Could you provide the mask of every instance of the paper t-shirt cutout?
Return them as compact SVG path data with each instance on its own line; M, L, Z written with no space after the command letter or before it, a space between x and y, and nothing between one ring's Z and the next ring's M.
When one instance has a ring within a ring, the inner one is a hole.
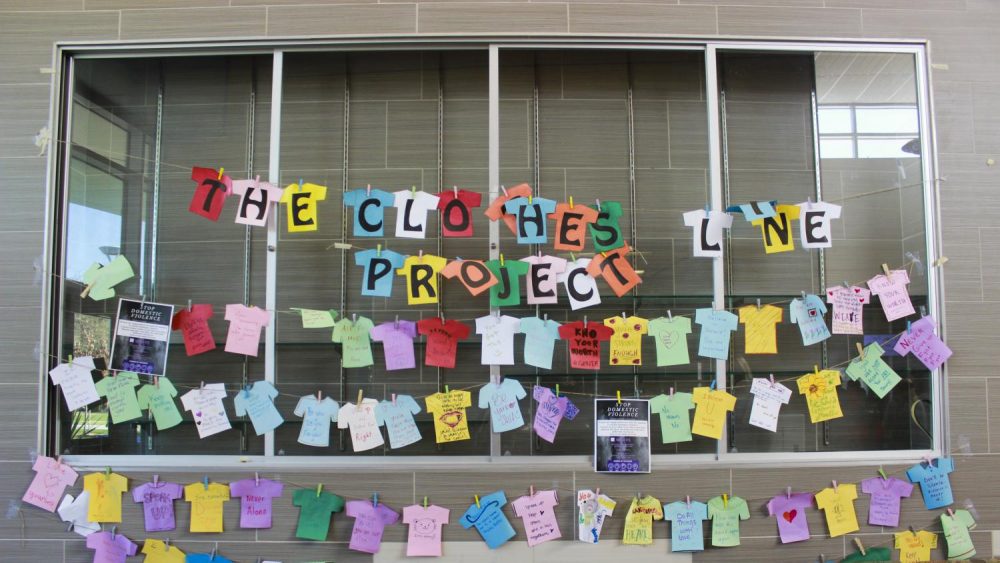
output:
M754 201L749 203L729 206L725 211L733 213L742 213L746 221L751 222L754 220L772 217L777 213L774 207L775 202L769 201Z
M605 494L598 495L588 489L577 491L578 523L578 540L590 544L598 543L605 519L612 516L613 511L617 503Z
M162 431L180 424L182 417L174 401L178 393L176 389L168 378L164 376L154 378L154 384L147 384L140 388L137 394L138 405L141 410L147 410L151 411L157 430Z
M744 353L749 354L777 354L776 325L782 321L783 315L782 309L773 305L766 305L759 308L752 305L747 305L739 309L739 322L745 325L745 346Z
M425 353L425 365L446 368L454 368L456 358L458 341L468 338L471 331L469 326L458 321L439 318L428 318L417 321L417 329L419 334L426 336Z
M232 193L240 197L235 220L236 223L252 226L266 226L272 205L276 205L281 199L284 190L275 185L267 182L261 182L255 179L239 180L232 182Z
M695 311L695 323L701 325L698 355L706 357L724 360L728 357L731 333L738 329L738 316L724 310L717 310L709 308L700 308Z
M402 521L408 525L407 548L406 553L407 557L442 557L442 527L449 523L450 510L436 505L432 505L425 507L418 505L404 506Z
M68 494L62 499L57 510L58 515L62 521L71 523L73 532L81 536L86 537L96 532L101 531L101 524L89 521L88 517L90 493L84 490L74 499L73 495Z
M413 342L417 335L415 322L404 320L399 321L382 323L372 329L371 334L372 340L383 343L383 350L386 370L390 371L394 370L411 369L416 367L415 355Z
M794 298L789 306L789 320L798 326L802 337L803 345L807 346L818 343L830 338L831 334L826 324L824 316L827 310L826 306L820 298L814 294L807 294L804 299Z
M659 415L662 440L663 444L686 442L692 440L690 417L689 411L695 408L691 393L678 392L671 395L661 394L654 397L649 401L651 412Z
M112 423L117 424L136 419L142 416L136 394L136 389L140 384L138 373L127 371L120 371L116 375L103 377L95 384L100 397L106 397Z
M517 306L521 304L520 293L520 277L528 273L529 267L527 263L517 260L505 260L502 266L499 260L489 260L484 263L497 279L498 283L489 287L490 307Z
M476 319L476 333L481 335L481 364L486 365L514 365L514 336L518 329L520 323L519 319L505 315L494 315L490 314Z
M87 520L96 523L106 522L121 522L121 497L128 489L128 482L127 478L116 473L107 474L103 472L89 474L84 477L83 488L90 496Z
M932 510L949 506L954 502L949 475L954 469L953 458L937 458L929 465L920 462L907 470L907 477L911 483L919 483L926 509Z
M795 247L792 235L792 221L799 218L800 210L798 206L778 204L776 208L776 215L772 217L751 221L752 226L760 226L766 254L770 254L793 251Z
M143 547L141 552L146 555L143 563L186 563L186 556L184 552L175 546L166 544L162 541L157 539L147 538L144 542Z
M448 393L436 393L425 398L426 409L432 416L434 423L436 443L444 443L470 439L466 409L471 406L471 394L467 391L461 391L455 390Z
M426 237L428 211L438 209L439 197L422 191L401 190L394 192L394 205L397 209L395 234L396 238L407 238L422 239Z
M555 210L549 217L555 220L554 249L564 251L579 252L585 249L586 232L588 225L597 221L599 214L597 210L585 205L577 205L571 206L566 203L560 203L556 205Z
M224 174L220 176L219 171L211 168L192 167L191 180L195 182L197 186L189 205L190 212L217 222L224 207L225 200L232 190L232 181L230 177Z
M935 333L936 325L932 317L925 316L909 326L906 332L901 335L894 347L894 351L902 356L912 353L918 359L930 370L936 370L952 355L952 351Z
M60 387L68 410L72 411L101 400L93 380L91 371L96 369L92 358L88 356L74 357L71 363L62 363L48 372L53 385Z
M691 334L691 318L678 316L671 318L662 317L649 321L647 329L648 335L654 338L657 361L657 367L665 367L690 363L687 341L687 334Z
M575 321L570 323L566 323L559 327L559 334L562 339L567 341L570 357L570 367L592 371L600 370L600 343L611 339L613 331L601 323Z
M535 494L522 496L511 503L515 515L521 518L523 522L528 546L533 547L545 542L562 538L555 512L555 507L558 503L556 490L545 490L535 492Z
M172 322L172 330L181 330L187 356L192 356L216 349L216 343L207 322L214 314L211 304L193 304L190 309L180 308L174 315Z
M335 324L332 336L332 342L342 344L342 367L347 368L359 368L373 365L374 361L371 348L370 335L374 325L369 318L361 316L355 318L343 318Z
M526 280L526 300L529 305L538 304L556 304L558 300L557 285L559 275L565 271L567 264L566 259L547 255L543 256L529 256L520 260L530 264Z
M244 479L229 484L231 498L241 498L240 519L240 527L244 529L261 529L272 528L272 498L281 496L283 489L283 483L267 479Z
M174 505L175 500L182 498L183 494L183 487L177 483L157 481L151 483L145 483L132 490L133 502L143 504L145 532L167 531L176 529Z
M915 311L906 287L911 282L906 269L890 270L891 278L888 278L884 275L878 275L869 280L867 284L872 293L878 296L886 318L889 322L914 314Z
M455 260L448 263L441 271L441 275L449 279L457 277L470 293L475 297L498 283L498 280L491 270L485 266L485 262L478 260Z
M634 316L626 318L620 317L607 317L602 323L613 331L610 341L609 360L609 365L641 365L642 355L642 335L646 334L648 329L648 320Z
M811 422L816 423L843 417L837 389L841 381L840 371L832 370L822 370L818 372L808 373L796 379L799 393L805 395Z
M202 481L184 486L184 499L191 504L191 511L190 532L197 533L223 533L223 509L224 503L230 501L230 491L228 485L217 483L209 483L207 489Z
M633 498L625 518L623 537L622 543L628 545L652 545L652 528L654 520L662 520L664 515L660 501L656 497L646 496L641 499Z
M902 563L916 563L930 561L930 552L937 547L937 535L931 532L921 530L917 532L906 531L894 534L895 540L895 547L900 551L899 560Z
M693 229L693 256L698 257L705 257L714 258L723 256L723 230L731 228L733 219L731 215L714 210L707 212L702 209L687 212L683 214L684 225Z
M970 559L976 555L975 547L968 532L976 527L976 523L972 516L966 509L954 510L953 515L942 514L940 518L943 532L948 549L947 556L950 561L954 559L961 560Z
M422 410L411 395L398 395L392 401L382 400L375 409L376 421L379 426L385 426L389 437L390 448L395 449L404 447L419 441L422 437L414 419L414 415L419 414Z
M95 262L82 274L81 279L86 287L83 297L89 296L94 301L106 300L116 295L114 287L119 284L134 277L134 271L124 255L120 255L105 265Z
M443 270L447 263L445 258L429 254L410 256L406 258L402 267L396 270L397 274L406 277L407 303L411 305L432 304L438 303L439 297L437 274Z
M500 433L516 429L524 425L524 422L519 403L527 394L520 382L511 378L504 378L500 385L490 382L481 388L478 398L478 405L480 409L490 409L492 432Z
M895 477L890 477L886 479L876 477L861 481L862 492L870 495L868 524L875 526L882 526L895 527L899 526L900 502L902 497L910 497L914 485Z
M443 237L473 237L473 223L470 209L480 207L483 198L480 193L468 191L463 189L456 192L446 190L437 194L439 199L438 206Z
M273 401L280 394L270 381L262 380L251 384L249 388L245 388L237 393L234 399L235 415L240 416L249 416L255 431L258 436L271 432L284 422Z
M33 505L49 512L54 512L66 488L75 484L78 474L69 465L61 463L51 457L37 456L32 468L35 475L22 498L24 502Z
M839 334L860 335L864 334L862 314L863 305L870 303L870 290L857 286L846 287L842 286L827 287L827 301L832 307L832 334Z
M754 396L749 420L750 424L776 433L781 404L788 404L792 395L792 390L777 381L773 383L769 380L764 378L754 378L749 392Z
M845 370L848 377L854 381L861 379L879 398L883 398L890 391L901 381L901 377L885 362L881 358L884 351L876 341L864 348L864 355L863 359L856 358L852 359Z
M698 387L693 389L692 400L696 407L692 427L692 433L716 439L720 439L726 420L726 413L735 409L736 397L721 389L712 390L708 387Z
M588 268L591 262L590 258L580 258L573 262L569 262L565 271L558 276L558 281L563 284L572 310L577 310L600 304L601 299L595 278L589 275Z
M625 243L619 223L623 210L620 202L610 201L604 201L598 206L591 207L598 212L597 219L587 225L594 245L595 252L610 251L623 246Z
M335 320L338 314L336 310L322 310L298 308L296 310L300 313L302 321L302 328L308 329L321 328L331 328L335 325Z
M354 189L343 194L343 202L345 206L353 208L354 224L352 234L357 237L384 237L384 219L386 207L394 206L395 198L393 194L379 189Z
M367 451L382 446L384 442L375 413L375 409L379 403L376 399L364 398L359 406L355 403L346 403L340 409L337 424L340 429L350 429L353 449L356 452Z
M383 297L391 297L395 273L404 267L406 256L388 249L376 250L369 249L355 253L355 265L364 267L361 284L361 292L362 296Z
M841 206L819 201L817 202L805 202L797 204L799 211L799 219L800 241L803 248L810 249L832 247L831 223L832 219L838 219L841 215Z
M883 562L891 561L892 557L890 548L882 547L866 547L866 551L862 554L859 550L853 553L841 560L841 563Z
M286 204L287 216L287 228L289 233L314 231L318 230L318 223L317 202L326 199L327 187L310 183L303 184L291 184L284 189L280 202Z
M537 317L526 317L519 320L518 332L525 334L523 354L525 364L544 369L552 369L552 363L555 341L559 339L559 330L561 324L553 320L544 320Z
M664 505L663 510L665 520L671 521L671 552L695 552L704 550L703 521L708 518L707 507L704 503L694 501L690 502L674 502Z
M192 413L199 437L203 439L231 428L230 422L223 405L223 399L227 396L223 383L208 384L201 388L190 390L181 397L181 402L185 410Z
M744 499L734 496L725 501L720 495L709 500L707 504L707 517L712 520L711 533L711 545L717 547L731 547L740 545L740 520L749 520L750 516L748 505Z
M125 563L127 557L135 555L138 548L136 544L132 542L124 535L120 533L103 532L99 532L87 536L86 543L88 549L94 550L94 554L93 563Z
M399 514L381 502L375 505L368 501L361 500L347 501L345 514L355 519L349 544L349 548L356 551L373 554L379 551L385 527L396 523L401 518Z
M186 555L186 563L234 563L234 562L221 555L212 553L190 554L190 553Z
M533 424L533 430L538 437L550 443L554 443L556 433L563 418L573 420L580 410L565 396L556 396L551 389L536 385L533 390L533 398L539 403L536 409Z
M255 307L247 307L241 304L230 304L226 306L225 320L230 321L225 348L225 352L248 355L254 357L258 356L258 351L261 329L270 323L270 315L269 311Z
M490 549L496 549L515 536L515 532L502 509L507 500L503 491L497 491L480 498L480 502L471 504L459 521L465 530L474 526Z
M808 540L810 536L805 510L813 505L813 493L794 493L790 495L782 494L774 497L767 503L768 515L776 517L780 539L782 543L790 543Z
M514 198L503 205L506 213L515 215L515 232L518 244L547 244L547 216L555 211L556 201L540 197Z
M297 490L293 493L292 504L301 508L295 534L296 538L320 541L326 541L333 513L342 511L345 503L342 497L323 490L317 493L315 488Z
M516 219L514 215L504 212L504 208L507 202L515 198L521 197L526 198L532 195L532 188L527 184L519 184L510 188L506 189L506 193L499 194L490 204L484 213L491 221L497 221L502 219L512 234L516 234Z
M319 401L315 395L308 395L300 398L294 410L295 415L303 418L297 442L302 444L317 447L328 447L331 422L336 422L339 412L339 404L328 396Z
M600 275L618 297L622 297L643 281L639 276L625 256L632 250L626 243L619 248L596 254L587 266L587 271L589 275L595 278Z
M836 537L860 530L854 507L854 501L857 497L857 489L855 484L840 484L835 489L831 487L825 488L815 495L816 504L825 514L830 536Z

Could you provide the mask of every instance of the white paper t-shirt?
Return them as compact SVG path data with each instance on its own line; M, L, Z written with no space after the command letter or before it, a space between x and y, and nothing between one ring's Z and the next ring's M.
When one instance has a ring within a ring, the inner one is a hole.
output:
M99 395L92 377L91 372L95 367L92 357L84 356L74 358L71 363L61 364L50 370L49 374L53 384L61 388L68 410L73 411L90 404L99 401Z
M529 263L529 269L525 281L528 304L554 304L558 303L557 285L559 274L565 271L568 261L562 258L547 255L543 256L529 256L520 260Z
M761 378L754 378L750 392L754 395L749 422L753 425L773 432L777 432L777 426L781 405L788 403L792 395L792 390L778 382L772 384L769 379Z
M384 441L378 425L375 410L379 403L376 399L364 398L359 408L358 403L348 403L340 408L338 416L338 429L350 429L353 448L355 452L365 451L382 446Z
M575 261L567 263L566 269L558 275L558 281L564 284L564 288L573 311L593 306L602 303L596 280L586 272L591 260L590 258L580 258Z
M605 495L598 495L588 489L578 491L577 495L578 515L578 538L581 542L592 544L598 542L605 518L610 517L616 505L616 501Z
M192 412L198 433L200 438L205 438L232 428L223 404L223 400L226 396L225 385L221 383L206 384L203 388L191 390L180 398L185 410Z
M63 522L67 522L72 524L72 530L76 533L85 537L101 530L100 524L88 521L89 499L89 492L84 490L74 499L73 495L68 494L64 496L57 510L59 516Z
M831 220L839 218L841 213L841 206L820 201L821 202L804 202L796 205L800 208L799 219L800 240L803 248L827 248L832 247Z
M719 257L723 256L722 244L723 240L723 229L731 228L733 219L730 214L712 210L707 213L704 209L685 212L683 216L685 226L693 228L693 256L698 257Z
M437 209L439 201L438 197L423 191L415 192L408 190L394 191L394 205L397 209L395 236L401 238L415 238L422 239L426 237L427 211Z
M505 315L500 316L492 315L487 315L476 319L476 333L482 335L481 364L486 365L514 365L514 337L520 325L519 319Z

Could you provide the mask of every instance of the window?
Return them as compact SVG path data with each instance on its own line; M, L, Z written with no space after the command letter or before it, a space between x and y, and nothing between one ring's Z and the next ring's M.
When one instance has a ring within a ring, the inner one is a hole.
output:
M920 72L922 51L905 45L877 52L824 51L822 46L783 47L663 43L655 48L614 48L586 43L550 48L513 43L497 46L470 43L443 50L417 44L374 50L296 50L262 54L108 58L70 56L72 105L62 116L72 142L66 152L53 265L66 276L53 293L49 369L70 355L107 355L118 301L82 299L80 274L92 264L125 255L137 276L115 288L118 295L185 307L189 301L214 305L210 326L219 350L187 358L178 332L171 337L168 376L181 394L204 383L225 383L233 429L199 441L189 412L179 427L159 432L149 417L109 426L103 403L72 415L50 388L51 448L70 456L200 455L255 456L277 463L317 457L334 464L348 458L511 457L581 462L593 451L593 397L687 392L715 381L739 398L722 441L697 436L690 442L663 444L654 419L652 452L663 460L738 460L771 453L798 459L834 459L839 452L870 451L887 455L940 449L939 375L909 358L886 357L904 381L883 400L844 377L839 393L845 417L813 425L793 379L818 368L844 368L862 337L840 335L808 347L788 318L788 303L803 292L824 295L827 286L868 281L886 264L908 269L912 300L930 314L936 311L933 276L926 267L933 257L931 217ZM514 261L541 253L571 261L594 255L591 244L578 256L546 244L519 244L513 232L483 216L490 193L528 182L538 197L589 206L598 200L621 204L620 227L643 283L619 298L600 280L601 304L572 312L560 287L558 304L503 306L504 315L597 323L623 315L650 319L670 315L693 316L695 310L774 303L783 310L775 355L746 353L743 326L735 333L725 362L697 356L698 325L687 338L692 362L659 369L652 340L644 336L641 365L609 365L605 343L598 373L572 369L564 343L558 343L550 371L523 363L523 335L515 338L515 365L483 367L474 319L490 313L487 296L471 297L456 279L440 279L440 303L409 306L400 279L389 298L363 296L355 254L365 250ZM374 367L345 367L328 329L304 329L295 308L334 309L340 318L367 317L375 323L441 318L462 321L473 330L459 345L455 369L424 366L425 338L417 338L417 368L388 371L379 343L373 343ZM765 255L760 230L736 214L721 259L695 258L683 212L762 200L791 204L821 200L843 206L842 218L833 222L833 247L816 251L796 247L793 252ZM282 187L304 181L328 187L326 200L319 202L316 232L288 232L284 208L277 209L273 228L236 225L232 200L216 223L190 213L191 166L224 167L233 178L270 178ZM298 397L320 393L341 402L411 394L422 408L415 420L424 439L405 448L353 452L349 433L335 430L326 449L299 444ZM395 210L385 214L384 237L357 236L344 192L367 188L435 193L459 188L483 194L482 207L472 210L471 238L443 237L438 212L429 213L424 239L394 237ZM471 390L470 440L437 445L423 398L446 388ZM491 433L489 410L476 408L478 390L493 377L514 378L529 392L519 405L527 424L510 432ZM255 357L224 353L225 306L236 302L274 310ZM231 396L250 382L273 380L284 425L258 437L248 419L235 415ZM775 433L748 424L751 380L771 374L794 390ZM561 424L554 444L534 434L532 386L558 387L581 409L578 419ZM863 311L866 334L889 336L906 329L905 320L887 323L875 300Z

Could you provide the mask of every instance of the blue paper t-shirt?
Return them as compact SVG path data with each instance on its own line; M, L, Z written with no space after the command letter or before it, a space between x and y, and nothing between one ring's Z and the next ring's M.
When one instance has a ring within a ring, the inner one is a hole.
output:
M681 501L663 505L664 519L671 521L672 534L671 539L671 552L687 552L704 551L703 521L707 519L707 505L693 500L690 505Z
M473 502L461 518L461 525L466 529L475 526L485 542L490 549L496 549L515 536L515 531L501 509L508 502L503 491L498 491L485 496L480 499L479 508Z
M553 320L544 320L537 317L527 317L520 319L519 332L526 335L524 343L524 362L529 365L545 369L551 369L554 350L555 341L559 339L559 331L560 323Z
M240 416L249 416L258 436L271 431L281 425L284 421L273 402L279 393L272 383L262 380L254 383L247 389L239 391L234 399L235 415Z
M363 296L391 297L393 282L396 270L403 267L405 260L404 256L394 251L386 249L379 251L370 249L355 253L355 264L364 268L361 290Z
M199 553L200 554L186 554L185 563L233 563L232 561L220 555L214 554L216 555Z
M516 216L516 227L517 243L522 244L545 244L547 239L547 219L548 215L555 212L556 201L545 198L537 197L531 198L531 204L528 198L521 197L510 200L504 206L506 212Z
M359 237L382 237L384 233L384 209L394 205L394 197L391 193L376 189L372 189L369 194L368 189L355 189L344 194L343 199L344 206L353 207L354 217L353 235Z
M723 360L727 359L730 343L731 332L738 328L738 317L734 314L724 310L716 310L709 308L696 309L695 322L701 326L698 355Z
M527 395L521 383L515 379L505 377L499 385L492 382L485 385L480 391L478 399L478 405L480 409L489 408L492 422L492 432L501 433L519 428L525 425L518 400L524 399Z
M789 317L792 323L798 324L804 345L808 346L830 338L831 334L826 324L824 315L827 311L826 306L818 296L813 294L807 294L804 299L794 299L789 306Z
M953 458L938 458L928 465L918 463L907 470L907 476L910 482L919 484L927 510L937 509L951 505L954 501L949 475L954 469Z

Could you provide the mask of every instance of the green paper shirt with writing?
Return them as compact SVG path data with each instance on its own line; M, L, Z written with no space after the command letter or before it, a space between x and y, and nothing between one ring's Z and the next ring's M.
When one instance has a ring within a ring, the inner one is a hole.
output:
M689 411L695 407L690 393L678 392L671 395L662 394L652 398L649 402L651 412L659 415L661 427L662 443L666 444L692 441L690 417Z
M374 364L371 347L370 332L374 326L370 319L359 315L355 320L344 318L335 323L332 338L333 342L342 344L342 364L344 368L354 368L370 366Z
M707 504L708 510L708 518L712 520L712 545L718 547L730 547L740 545L740 520L748 520L750 516L748 506L744 499L737 497L730 497L726 503L720 495L709 500Z
M861 379L880 398L884 398L886 394L896 386L901 380L900 376L886 363L881 358L884 351L877 342L873 342L864 348L864 359L855 359L851 361L845 371L848 376L854 381Z
M322 490L318 495L316 489L298 489L293 494L293 505L301 507L296 533L296 538L320 541L326 541L333 513L342 511L344 507L344 498Z
M955 510L953 517L946 514L941 515L941 523L948 549L948 558L964 560L973 557L976 552L968 530L976 528L976 522L966 509Z
M179 394L167 377L161 376L152 384L145 385L138 391L138 405L141 410L150 410L156 424L157 430L165 430L180 424L182 417L173 399Z
M112 377L104 377L95 384L99 395L107 398L112 423L120 423L139 418L142 416L134 387L140 386L140 382L136 373L127 371L123 371Z

